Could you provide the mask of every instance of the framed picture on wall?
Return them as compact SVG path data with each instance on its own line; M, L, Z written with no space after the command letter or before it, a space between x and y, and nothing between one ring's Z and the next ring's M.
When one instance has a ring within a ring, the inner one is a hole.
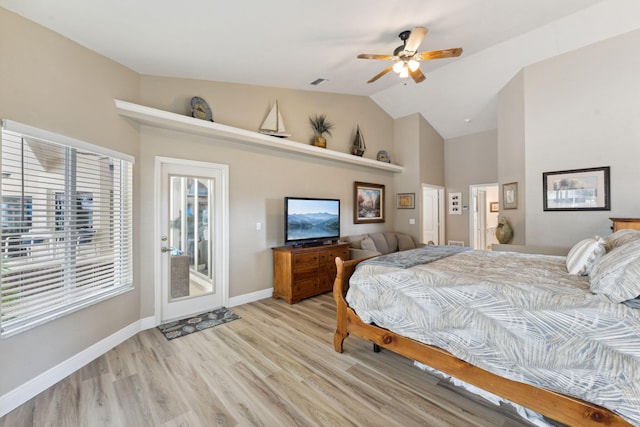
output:
M358 224L363 223L381 223L385 222L384 209L385 185L358 182L354 182L354 223Z
M396 209L415 209L415 193L398 193L396 200Z
M610 210L610 167L596 167L598 168L578 169L543 173L543 211L549 211L608 210Z
M495 213L495 212L499 212L499 202L490 202L489 207L490 205L490 212Z
M518 203L518 193L517 182L503 184L503 209L517 209Z
M462 193L460 192L448 193L449 203L448 211L449 215L462 215Z

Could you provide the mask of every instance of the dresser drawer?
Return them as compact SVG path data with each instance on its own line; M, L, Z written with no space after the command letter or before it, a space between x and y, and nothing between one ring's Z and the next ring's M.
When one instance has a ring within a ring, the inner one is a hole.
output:
M309 280L297 281L293 283L292 290L292 298L297 299L308 297L313 295L317 293L318 282L318 278L308 279Z
M293 271L293 276L292 278L294 282L296 282L312 278L315 279L318 277L318 271L317 267L312 267L314 268L301 269L297 269Z
M299 266L310 265L318 265L318 253L316 252L309 253L294 254L292 258L292 264L294 268Z
M344 260L348 260L348 249L335 249L320 253L320 263L326 264L330 263L335 265L335 258L338 257L342 258Z

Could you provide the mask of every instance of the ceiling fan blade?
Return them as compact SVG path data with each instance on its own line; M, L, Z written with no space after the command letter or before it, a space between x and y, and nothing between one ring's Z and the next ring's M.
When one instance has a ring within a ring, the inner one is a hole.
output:
M426 35L428 30L423 27L415 27L412 31L409 37L406 41L404 52L412 52L410 53L416 52L419 46L423 40Z
M385 69L369 80L367 83L372 83L379 79L379 78L383 76L392 70L393 68L394 67L390 66Z
M461 55L463 51L462 48L453 48L451 49L439 50L435 51L423 52L416 53L413 57L413 59L418 61L423 60L429 60L445 58L457 57Z
M362 59L368 59L385 60L389 60L393 59L393 56L389 55L368 54L360 54L356 57Z
M415 83L419 83L425 80L425 76L421 71L419 68L414 71L411 71L409 68L409 73L415 82Z

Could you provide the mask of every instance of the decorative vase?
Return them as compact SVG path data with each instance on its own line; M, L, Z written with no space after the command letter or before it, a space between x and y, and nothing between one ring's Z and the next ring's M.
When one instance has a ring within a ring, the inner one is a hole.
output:
M511 227L505 218L501 218L496 229L496 237L500 244L506 244L510 242L513 236L513 232Z
M326 148L326 138L320 135L315 135L313 141L313 145L322 148Z

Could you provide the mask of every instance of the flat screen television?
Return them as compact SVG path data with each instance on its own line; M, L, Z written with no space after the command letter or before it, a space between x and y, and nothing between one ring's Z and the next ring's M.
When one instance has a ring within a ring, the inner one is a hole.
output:
M338 241L340 234L340 199L290 197L285 197L284 202L285 216L285 245L308 246L319 245L324 243Z

